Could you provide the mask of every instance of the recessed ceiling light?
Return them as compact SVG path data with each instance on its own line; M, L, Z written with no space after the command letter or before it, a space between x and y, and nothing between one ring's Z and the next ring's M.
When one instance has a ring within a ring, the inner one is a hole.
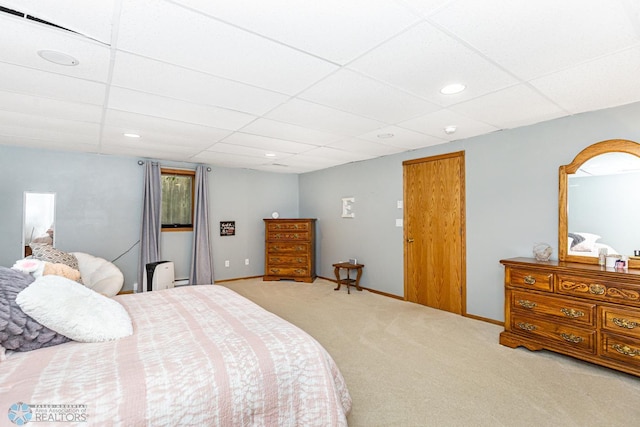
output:
M457 129L457 126L453 125L449 125L444 128L444 132L449 135L455 133Z
M377 137L383 139L395 137L393 133L381 133L383 134L378 134Z
M75 66L79 64L79 61L75 58L71 56L61 52L50 50L41 50L37 52L39 56L48 61L59 65L70 66Z
M131 133L125 133L123 134L125 137L132 138L140 138L140 136L139 134Z
M276 154L272 153L266 153L265 156L268 157L276 157Z
M456 94L461 92L465 90L466 86L463 84L458 83L455 83L444 86L440 91L441 93L447 95Z

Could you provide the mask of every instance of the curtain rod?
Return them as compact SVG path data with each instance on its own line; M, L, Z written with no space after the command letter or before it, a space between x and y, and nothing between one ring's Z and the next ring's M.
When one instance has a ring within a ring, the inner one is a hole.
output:
M144 165L145 162L141 160L138 160L137 162L140 166ZM173 168L173 169L177 169L192 170L190 169L174 167ZM211 167L208 167L206 168L207 172L211 172Z

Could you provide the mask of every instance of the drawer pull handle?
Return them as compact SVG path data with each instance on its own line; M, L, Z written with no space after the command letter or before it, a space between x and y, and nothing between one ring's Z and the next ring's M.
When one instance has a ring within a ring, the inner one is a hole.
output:
M518 322L517 325L520 329L528 331L533 331L537 329L538 328L534 325L528 323Z
M532 276L528 275L524 277L524 283L528 285L532 285L536 283L536 279Z
M627 319L615 318L611 319L614 323L614 324L620 327L628 329L633 329L638 326L640 326L637 322L631 321Z
M296 269L295 272L299 274L302 274L306 272L306 270L302 269Z
M572 309L565 308L561 308L560 311L566 316L570 318L576 318L585 316L585 314L583 311Z
M275 274L279 273L280 271L280 269L275 268L271 268L273 269L270 269L270 273L271 272Z
M633 357L638 356L640 356L640 350L636 349L632 349L631 347L625 345L617 344L613 344L612 347L614 350L621 354Z
M604 286L597 284L591 284L589 287L589 291L591 294L600 295L604 294L606 289L605 288Z
M300 263L304 263L305 261L305 259L301 258L297 258L297 262Z
M561 333L561 336L565 341L573 343L579 343L583 342L584 339L581 337L571 334Z
M517 303L521 306L527 309L531 309L537 306L538 305L534 302L533 302L526 300L518 300Z

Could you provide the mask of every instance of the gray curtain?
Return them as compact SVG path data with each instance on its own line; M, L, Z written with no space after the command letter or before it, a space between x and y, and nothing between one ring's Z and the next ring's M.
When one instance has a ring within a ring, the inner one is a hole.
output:
M200 165L196 167L194 206L193 233L192 260L189 282L192 285L200 285L213 284L213 265L211 253L209 221L208 220L208 174L205 166Z
M140 259L138 275L138 284L136 292L142 292L143 288L143 275L146 274L145 268L148 263L160 261L161 207L161 173L159 164L155 162L147 161L144 167L144 181L142 222L140 242Z

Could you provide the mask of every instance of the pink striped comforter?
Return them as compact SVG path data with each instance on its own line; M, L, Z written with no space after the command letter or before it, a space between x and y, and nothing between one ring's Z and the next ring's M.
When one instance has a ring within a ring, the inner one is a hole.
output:
M36 404L87 404L88 422L80 425L162 426L344 426L351 407L351 399L343 378L331 357L320 344L303 331L232 291L220 286L193 286L142 294L124 295L115 298L129 311L134 327L134 336L106 343L69 343L30 352L10 354L0 365L0 425L10 424L6 414L10 404L17 402Z

